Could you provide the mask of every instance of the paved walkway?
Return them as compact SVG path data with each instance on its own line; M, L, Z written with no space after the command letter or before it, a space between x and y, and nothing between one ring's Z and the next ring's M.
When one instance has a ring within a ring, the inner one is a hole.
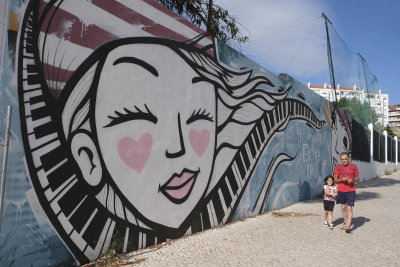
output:
M342 223L340 206L336 205L334 212L334 230L330 230L323 225L322 214L322 199L315 199L296 204L278 211L239 221L226 226L210 230L188 237L179 239L159 248L131 253L130 262L141 261L134 266L400 266L400 171L390 175L373 179L357 185L357 198L354 210L353 231L348 234L339 229Z

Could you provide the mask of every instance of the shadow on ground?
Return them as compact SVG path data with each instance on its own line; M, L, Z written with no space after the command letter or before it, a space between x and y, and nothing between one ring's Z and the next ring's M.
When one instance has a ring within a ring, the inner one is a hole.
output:
M375 192L363 191L361 192L356 192L356 202L359 201L372 199L376 198L380 198L381 196L381 194Z
M363 188L374 187L391 186L396 184L400 184L400 180L395 179L391 178L387 178L381 177L383 178L374 178L364 182L360 183L356 185L356 188Z
M360 216L352 219L352 232L360 227L362 227L365 223L370 222L370 219L368 218L362 217L364 216ZM344 222L343 218L341 217L333 221L332 223L337 226L342 226L342 225Z
M367 200L372 199L380 198L383 196L380 194L375 192L365 191L356 191L356 202L359 201ZM314 199L304 201L304 203L316 203L320 202L322 206L323 201L323 197L322 196L318 196L316 197L312 198ZM335 204L336 206L340 208L339 204Z

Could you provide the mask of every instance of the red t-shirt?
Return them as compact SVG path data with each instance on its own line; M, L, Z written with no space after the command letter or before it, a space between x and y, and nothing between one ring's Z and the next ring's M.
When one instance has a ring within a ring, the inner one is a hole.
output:
M342 177L346 177L354 180L355 176L359 175L359 172L357 166L351 163L348 163L347 167L342 164L337 165L334 170L334 175L337 175L340 180ZM341 182L339 183L338 184L338 191L344 192L348 192L355 191L355 183Z

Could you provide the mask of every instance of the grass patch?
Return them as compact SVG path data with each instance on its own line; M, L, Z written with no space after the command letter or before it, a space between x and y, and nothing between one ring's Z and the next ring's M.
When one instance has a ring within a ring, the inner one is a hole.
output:
M391 175L393 172L386 169L385 170L385 175Z

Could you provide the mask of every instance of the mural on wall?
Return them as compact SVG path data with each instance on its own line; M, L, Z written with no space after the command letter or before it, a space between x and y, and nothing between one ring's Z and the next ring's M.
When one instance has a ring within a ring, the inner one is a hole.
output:
M21 136L23 141L25 162L35 194L46 217L69 250L80 263L95 259L111 248L120 253L138 249L266 211L273 199L280 199L276 186L284 188L274 177L280 177L280 172L297 169L284 164L299 164L307 158L297 145L303 143L303 150L315 151L316 163L321 164L320 171L308 175L311 180L331 171L337 160L337 153L350 150L349 123L344 112L329 105L316 96L301 92L296 81L279 78L249 63L239 67L236 62L244 62L240 55L233 55L192 25L150 0L126 2L118 1L33 1L28 4L20 30L18 57L18 94ZM332 142L313 143L307 139L314 135L321 139L328 135ZM148 18L163 15L164 21L156 23ZM294 142L293 133L308 140ZM109 20L100 19L106 12ZM171 31L175 27L180 27L181 31ZM88 5L92 8L89 13L85 10ZM79 25L78 20L86 22ZM309 193L308 198L316 194Z

